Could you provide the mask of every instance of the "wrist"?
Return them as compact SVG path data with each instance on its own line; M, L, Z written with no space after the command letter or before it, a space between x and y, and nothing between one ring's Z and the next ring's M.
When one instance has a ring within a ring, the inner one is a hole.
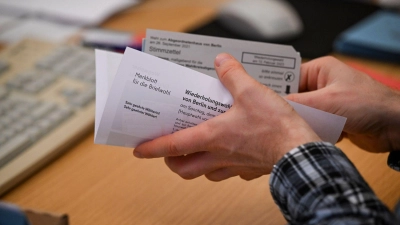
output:
M318 135L314 132L304 120L301 120L300 125L296 126L293 126L293 125L289 128L287 128L287 132L283 140L282 141L283 144L280 149L276 153L274 159L274 164L275 164L286 154L290 151L298 147L307 143L317 142L321 142L322 141Z

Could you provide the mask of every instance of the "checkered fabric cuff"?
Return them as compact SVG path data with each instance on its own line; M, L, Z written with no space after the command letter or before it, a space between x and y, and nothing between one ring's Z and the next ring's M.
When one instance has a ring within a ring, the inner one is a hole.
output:
M376 196L368 185L363 179L352 163L348 159L341 150L329 143L320 142L306 144L298 147L287 153L274 167L270 177L270 188L272 196L280 208L286 219L291 224L348 224L349 221L352 224L394 224L394 216L388 209Z

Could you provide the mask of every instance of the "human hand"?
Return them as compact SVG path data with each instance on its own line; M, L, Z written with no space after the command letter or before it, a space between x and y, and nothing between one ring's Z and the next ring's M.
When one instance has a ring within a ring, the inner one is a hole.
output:
M234 102L232 107L226 112L196 126L173 133L142 144L135 148L134 155L140 158L148 158L165 157L165 162L170 169L186 179L192 179L204 174L209 180L218 181L238 175L244 179L250 180L271 172L273 166L285 153L302 144L314 141L320 141L320 139L308 125L293 109L284 99L271 90L250 77L245 71L241 64L228 54L219 54L215 61L215 67L220 80L233 96Z
M347 121L344 130L344 136L346 136L354 143L365 150L373 152L385 152L400 149L400 93L384 86L371 78L367 75L353 69L333 57L325 57L308 62L302 65L301 72L300 92L305 92L287 96L287 99L325 111L342 116L347 117Z

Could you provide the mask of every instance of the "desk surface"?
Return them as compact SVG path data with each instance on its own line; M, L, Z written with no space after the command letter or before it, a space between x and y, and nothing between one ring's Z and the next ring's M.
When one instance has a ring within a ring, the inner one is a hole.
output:
M222 182L211 182L203 177L189 181L181 179L167 168L162 159L148 160L138 160L132 156L132 149L106 146L93 145L93 132L61 157L3 197L2 200L15 203L23 207L58 213L68 213L71 224L237 224L286 224L269 193L268 175L248 182L236 177ZM102 25L108 28L140 32L148 28L163 29L177 31L184 31L201 22L205 22L212 18L220 1L210 0L205 1L151 0L115 16ZM376 193L391 209L400 198L400 173L390 170L386 165L387 154L373 154L362 151L346 139L337 145L347 154ZM352 58L337 55L342 61L350 60L365 64L379 71L400 77L400 66L396 65Z

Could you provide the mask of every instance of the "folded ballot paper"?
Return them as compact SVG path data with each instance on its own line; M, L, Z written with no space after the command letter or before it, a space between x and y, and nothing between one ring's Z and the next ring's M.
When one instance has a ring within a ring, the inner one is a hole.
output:
M299 53L291 46L239 40L182 33L148 29L142 47L143 51L150 54L184 66L216 78L218 78L214 68L214 60L217 55L222 52L229 53L241 62L248 73L260 82L281 95L285 95L298 92L300 73L301 58Z
M129 48L122 54L114 53L96 49L96 98L95 143L100 144L134 147L143 142L193 126L226 112L233 104L232 96L218 80L212 67L215 56L220 52L229 52L240 60L250 74L259 81L272 88L278 93L285 95L286 86L290 85L290 91L298 91L300 57L291 47L292 55L279 53L279 47L284 52L290 49L286 46L281 46L233 40L233 45L225 45L225 40L210 38L207 42L187 39L186 34L174 38L160 37L151 44L147 36L144 49L150 51L157 51L158 57ZM344 126L346 118L328 113L289 101L294 108L309 124L324 141L336 143ZM212 50L206 51L205 43L213 44L218 50ZM250 47L239 55L234 53L245 47ZM289 71L293 77L286 81L284 77ZM254 65L254 68L246 67L246 64ZM192 69L195 64L198 71ZM176 42L172 47L169 42ZM169 41L163 43L164 38ZM164 35L168 33L160 32Z

